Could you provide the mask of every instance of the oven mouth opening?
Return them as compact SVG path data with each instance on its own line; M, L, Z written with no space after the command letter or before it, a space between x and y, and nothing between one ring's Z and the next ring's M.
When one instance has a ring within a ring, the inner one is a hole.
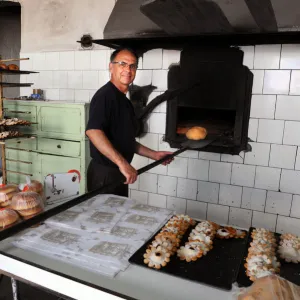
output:
M224 135L229 137L233 137L234 133L234 129L236 116L236 110L213 109L209 109L192 107L182 106L177 106L177 113L176 136L178 138L182 138L188 130L190 128L194 126L200 126L205 128L210 136Z

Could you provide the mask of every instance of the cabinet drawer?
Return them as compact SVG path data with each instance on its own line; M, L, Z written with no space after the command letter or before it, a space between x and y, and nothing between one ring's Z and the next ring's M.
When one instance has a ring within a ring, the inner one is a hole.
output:
M6 149L12 149L10 148L16 149L20 149L20 150L24 149L29 150L37 150L37 140L36 138L22 139L22 138L18 140L17 139L7 140L6 143Z
M38 138L38 142L37 143L38 147L38 151L41 152L45 153L54 154L65 156L71 156L76 157L80 156L80 142L76 142L68 141L53 139L42 138Z
M73 135L77 135L81 134L81 111L79 108L65 107L58 107L44 106L40 108L40 131L44 133L48 133L57 134L57 133Z

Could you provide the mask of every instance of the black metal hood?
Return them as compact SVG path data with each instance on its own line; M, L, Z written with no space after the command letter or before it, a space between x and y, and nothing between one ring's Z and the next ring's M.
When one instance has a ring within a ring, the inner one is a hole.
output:
M100 40L93 40L93 42L114 48L121 46L143 47L148 49L158 47L171 48L184 42L188 43L193 41L210 43L245 44L288 43L300 43L300 0L294 0L146 0L118 0L103 31L104 39Z

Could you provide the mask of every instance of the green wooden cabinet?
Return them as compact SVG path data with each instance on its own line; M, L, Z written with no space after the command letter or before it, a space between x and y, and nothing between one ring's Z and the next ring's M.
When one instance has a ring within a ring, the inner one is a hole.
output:
M22 132L30 133L37 138L33 139L15 139L7 142L6 149L8 177L8 182L13 183L17 183L24 182L25 174L34 179L43 181L45 176L51 173L62 173L74 169L78 170L81 174L80 194L86 193L86 171L90 161L89 142L85 134L89 105L85 103L62 103L54 101L30 101L8 100L3 102L6 115L23 119L29 120L37 124L27 127L20 128ZM20 172L20 175L14 172Z

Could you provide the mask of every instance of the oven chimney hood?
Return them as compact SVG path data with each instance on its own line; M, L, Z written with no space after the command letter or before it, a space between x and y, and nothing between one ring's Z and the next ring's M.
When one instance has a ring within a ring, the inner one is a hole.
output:
M145 0L118 0L108 20L103 33L104 39L93 40L92 42L113 48L117 48L121 46L128 46L142 51L146 51L155 48L180 49L183 44L212 45L241 45L287 43L300 43L300 0L294 0Z

